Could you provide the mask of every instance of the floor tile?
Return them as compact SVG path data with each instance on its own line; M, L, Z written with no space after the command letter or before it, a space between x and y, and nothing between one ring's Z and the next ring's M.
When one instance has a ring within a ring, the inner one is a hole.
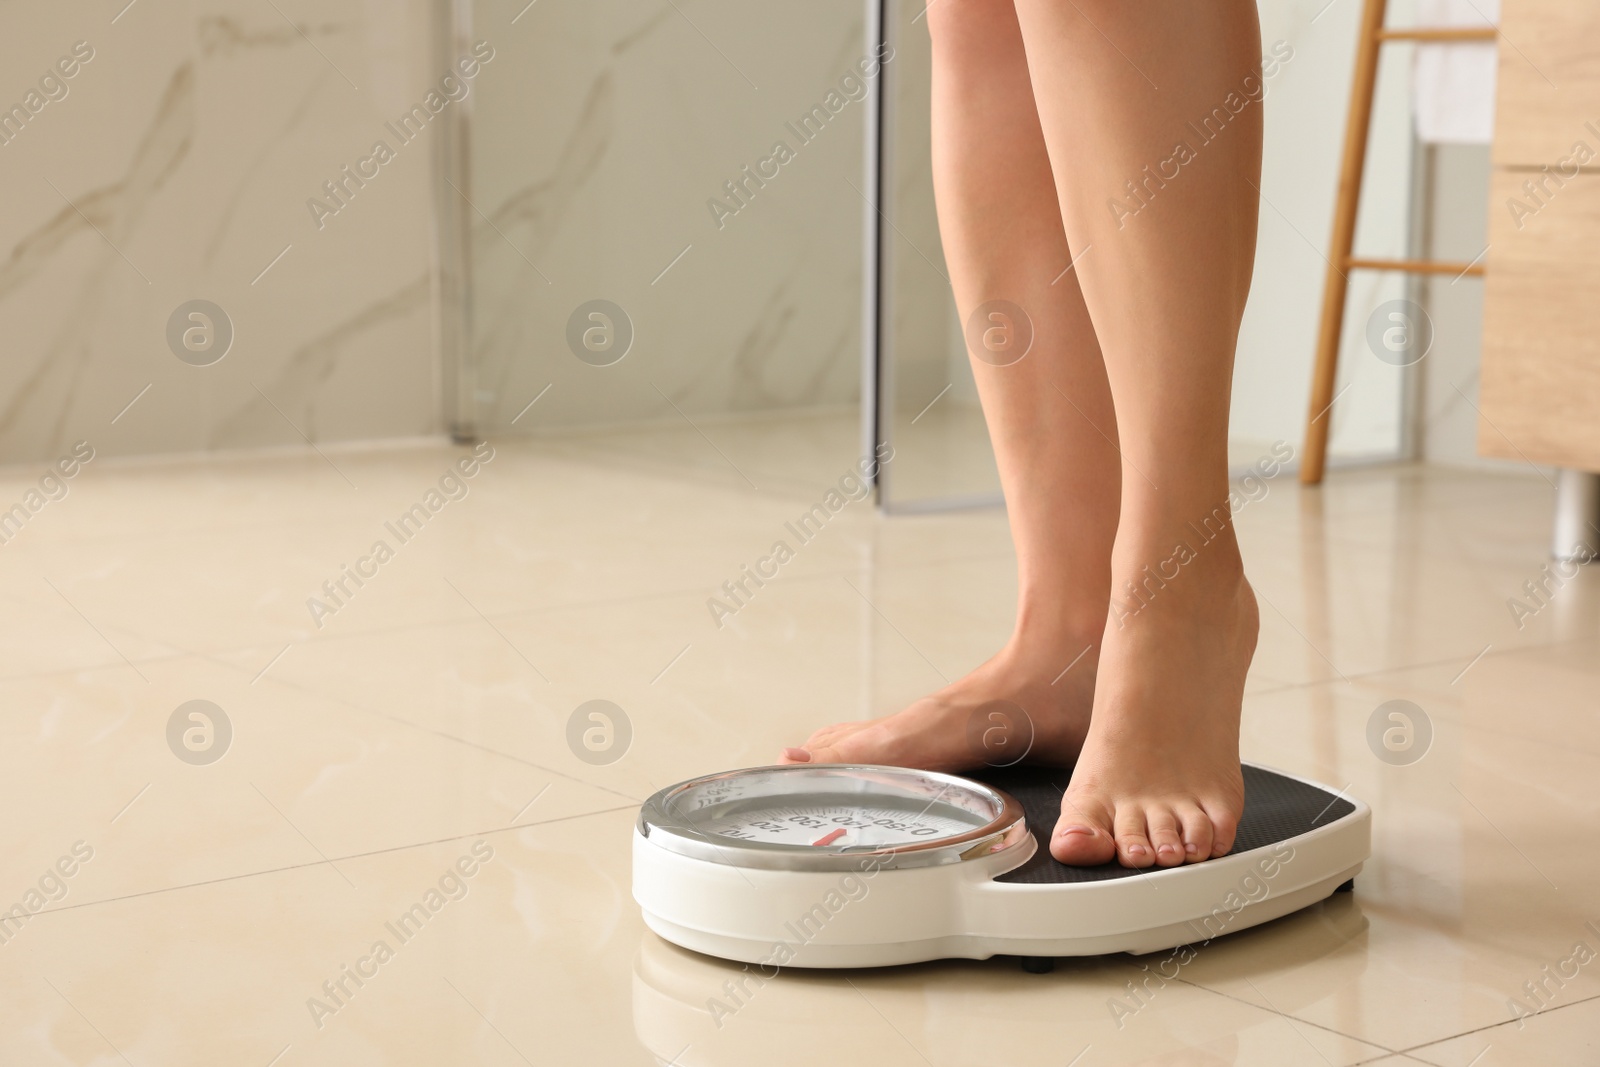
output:
M13 760L0 784L10 809L30 813L9 833L10 846L0 864L1 884L25 887L80 840L92 852L55 908L401 847L462 834L629 805L633 801L555 770L421 730L317 696L205 661L177 659L144 665L147 683L111 667L70 677L47 676L0 683L6 709L0 721L8 751L27 753L27 760ZM210 702L195 720L190 701Z

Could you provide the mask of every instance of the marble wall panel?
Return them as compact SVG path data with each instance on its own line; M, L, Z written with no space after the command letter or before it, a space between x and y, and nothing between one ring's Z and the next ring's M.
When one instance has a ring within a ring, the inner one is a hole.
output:
M426 0L106 1L78 5L5 5L0 17L0 101L22 105L27 119L0 146L0 335L0 463L42 459L83 437L104 454L174 452L433 433L439 430L439 370L435 356L430 158L424 133L348 200L348 206L317 224L306 203L347 164L356 164L436 78ZM167 342L168 319L180 305L197 298L217 304L232 324L232 346L218 363L197 367L176 357ZM28 95L76 43L93 57L79 67L34 113Z
M742 3L737 0L596 0L578 5L487 0L475 6L473 33L493 41L501 56L484 72L472 119L472 327L479 424L486 432L544 432L638 421L746 415L774 410L854 405L859 393L863 127L865 105L851 73L865 53L861 0L816 0L803 4ZM599 368L576 358L565 339L569 316L593 298L623 307L634 330L633 346L619 363ZM743 167L760 168L782 141L791 158L766 165L764 182L742 178ZM800 125L815 105L825 107L826 119ZM744 196L732 199L724 183L743 180ZM551 389L524 418L516 418L547 385Z

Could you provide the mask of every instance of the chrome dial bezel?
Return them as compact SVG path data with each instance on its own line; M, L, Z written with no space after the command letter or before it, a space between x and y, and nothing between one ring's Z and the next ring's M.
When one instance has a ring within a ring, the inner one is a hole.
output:
M728 771L693 779L656 792L642 805L636 826L639 834L654 845L685 856L739 867L775 870L832 871L912 868L962 862L1014 848L1029 839L1021 804L1004 791L953 774L894 767L857 764L795 764ZM851 796L868 797L893 794L896 798L946 803L982 817L985 823L961 834L885 847L843 846L807 846L733 838L705 831L696 825L695 814L723 808L742 799L753 800L820 793L836 793L846 803Z

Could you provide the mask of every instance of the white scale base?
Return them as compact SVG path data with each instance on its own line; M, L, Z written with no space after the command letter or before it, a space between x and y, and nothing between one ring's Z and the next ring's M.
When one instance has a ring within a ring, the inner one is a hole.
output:
M943 958L1051 957L1164 951L1250 928L1323 900L1359 873L1370 852L1370 808L1306 780L1254 767L1253 772L1305 783L1347 811L1300 834L1205 862L1097 880L1040 883L997 880L1034 857L1036 842L993 855L932 867L845 872L770 870L732 866L661 849L635 831L633 891L647 925L664 939L697 952L767 967L846 968L905 964Z

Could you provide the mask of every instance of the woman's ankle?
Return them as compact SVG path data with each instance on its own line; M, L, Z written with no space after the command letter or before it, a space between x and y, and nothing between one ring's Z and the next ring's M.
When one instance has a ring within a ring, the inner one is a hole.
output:
M1091 666L1104 631L1105 619L1103 604L1097 604L1093 613L1082 610L1067 613L1047 607L1032 610L1025 601L1019 608L1017 620L1012 634L1000 654L1019 664L1050 664L1060 660L1061 668L1080 657Z
M1163 539L1150 538L1132 539L1132 544L1119 543L1114 559L1109 614L1112 626L1119 628L1160 604L1182 613L1188 609L1204 610L1214 605L1218 596L1229 596L1245 584L1243 562L1231 523L1219 526L1196 526L1175 534L1168 532Z

